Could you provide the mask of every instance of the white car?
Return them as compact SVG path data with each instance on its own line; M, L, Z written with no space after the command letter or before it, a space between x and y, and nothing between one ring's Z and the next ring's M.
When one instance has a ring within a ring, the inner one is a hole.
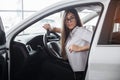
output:
M84 78L86 80L120 80L120 0L69 0L65 1L59 2L40 11L28 18L24 20L17 25L13 27L8 32L4 34L3 24L2 23L2 19L0 19L0 71L0 80L15 80L16 75L19 78L18 72L23 70L21 66L24 66L26 60L36 54L38 50L46 50L50 56L58 58L60 58L60 54L58 54L60 49L58 48L54 54L54 51L51 51L57 48L53 46L52 49L49 47L48 42L50 42L55 41L59 43L60 38L60 34L52 33L51 32L49 36L48 37L46 31L42 26L46 23L50 23L52 26L61 27L62 16L65 9L70 8L75 8L78 12L85 28L93 32L94 33L92 38L91 45L89 52L88 60L87 63L85 71L86 72ZM23 74L28 76L28 78L24 78L24 80L46 80L45 74L44 76L43 76L39 69L41 67L37 68L35 68L39 71L28 71L28 74ZM36 59L32 59L33 63ZM30 68L33 70L35 69L33 68L34 69ZM53 79L48 79L51 80Z

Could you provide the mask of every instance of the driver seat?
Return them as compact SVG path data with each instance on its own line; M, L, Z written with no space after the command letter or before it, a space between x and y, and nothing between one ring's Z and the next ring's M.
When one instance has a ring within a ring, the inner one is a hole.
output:
M47 43L47 44L49 52L55 56L55 57L62 58L61 55L61 48L58 42L54 41L50 42Z

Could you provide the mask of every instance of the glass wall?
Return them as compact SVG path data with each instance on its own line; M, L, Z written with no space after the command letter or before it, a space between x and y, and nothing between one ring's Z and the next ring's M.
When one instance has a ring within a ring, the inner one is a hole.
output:
M42 9L55 3L59 1L62 1L60 0L50 0L52 1L46 0L0 0L0 17L2 18L4 27L5 27L5 31L7 31L14 26L24 19L31 15L32 14Z

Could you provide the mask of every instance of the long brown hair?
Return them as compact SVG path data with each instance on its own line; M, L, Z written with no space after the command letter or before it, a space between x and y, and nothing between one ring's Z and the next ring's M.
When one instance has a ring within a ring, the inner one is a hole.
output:
M77 9L72 8L68 8L67 10L66 8L63 18L64 16L63 21L63 27L62 31L63 29L62 34L62 54L61 52L63 59L64 59L68 58L66 57L65 44L65 43L68 37L70 32L69 28L65 25L65 19L68 13L70 13L74 14L75 18L77 22L76 21L76 26L81 27L82 27L82 24L78 14L76 10Z

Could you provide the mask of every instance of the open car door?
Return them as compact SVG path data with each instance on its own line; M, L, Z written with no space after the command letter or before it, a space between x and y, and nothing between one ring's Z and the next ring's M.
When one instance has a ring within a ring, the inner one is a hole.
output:
M6 43L6 39L3 25L1 17L0 18L0 80L7 80L8 79L7 74L8 74L7 71L8 71L7 68L8 70L7 63L7 50L6 52L7 49L5 45Z

